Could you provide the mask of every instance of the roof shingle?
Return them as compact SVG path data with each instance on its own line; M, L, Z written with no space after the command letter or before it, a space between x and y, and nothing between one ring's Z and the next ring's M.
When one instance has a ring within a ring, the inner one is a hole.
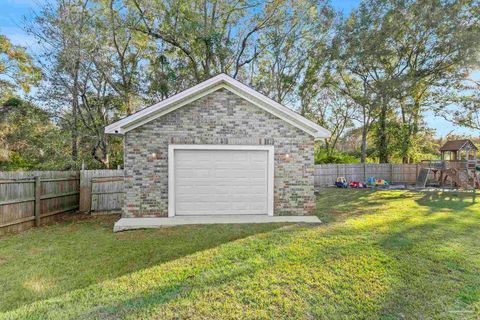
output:
M461 149L466 143L469 143L473 148L477 149L475 145L468 139L460 139L462 140L457 140L447 141L440 149L440 151L457 151Z

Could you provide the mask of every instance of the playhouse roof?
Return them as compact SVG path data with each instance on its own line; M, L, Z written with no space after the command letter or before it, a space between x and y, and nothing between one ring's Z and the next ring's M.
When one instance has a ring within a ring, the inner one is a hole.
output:
M462 149L466 146L469 145L470 149L476 149L477 151L477 148L473 142L471 140L467 139L463 139L459 140L455 140L447 141L440 149L440 151L457 151Z

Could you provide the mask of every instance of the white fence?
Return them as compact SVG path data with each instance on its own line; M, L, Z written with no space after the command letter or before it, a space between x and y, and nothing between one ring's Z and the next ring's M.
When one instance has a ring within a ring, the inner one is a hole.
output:
M420 164L324 164L315 166L315 187L322 187L334 185L337 177L344 177L348 181L366 181L368 177L374 177L377 179L383 179L395 184L415 184L420 168Z

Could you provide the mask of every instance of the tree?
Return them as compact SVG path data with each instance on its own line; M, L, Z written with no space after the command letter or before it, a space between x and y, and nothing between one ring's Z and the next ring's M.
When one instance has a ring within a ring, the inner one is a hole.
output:
M55 4L45 4L32 25L28 26L27 30L43 43L43 52L40 58L46 79L39 94L61 126L64 132L70 132L71 146L71 155L73 166L79 167L82 161L93 159L104 167L110 167L108 140L103 128L119 115L132 113L141 103L137 99L141 94L137 86L139 82L138 73L141 50L134 46L134 39L125 27L118 27L122 18L113 6L113 2L101 3L94 3L87 0L63 0Z
M68 167L69 158L64 156L66 145L63 143L60 130L50 119L49 114L37 106L29 102L16 97L12 97L3 103L0 107L0 170L17 170L46 169L64 169Z
M388 124L396 119L396 114L400 112L402 125L408 129L402 132L406 140L404 144L404 162L411 144L411 139L417 134L423 108L427 104L430 93L456 75L464 73L478 61L477 51L480 39L479 18L476 14L479 5L474 1L445 1L439 0L428 2L393 0L368 0L361 3L359 10L354 11L344 23L338 35L344 49L339 57L344 69L348 71L350 77L355 78L362 82L374 96L378 111L376 129L378 154L381 162L388 162L390 155L389 146Z
M90 58L94 63L97 71L101 73L110 86L121 99L121 104L120 111L131 115L142 103L142 60L145 59L148 41L145 36L133 31L137 28L137 24L132 14L121 1L113 0L99 1L99 8L95 10L93 16L97 38L101 45L97 45L90 53Z
M459 83L453 88L446 88L435 97L436 99L437 105L435 109L436 114L442 117L456 125L473 129L474 130L480 131L480 80L466 79Z
M89 10L89 0L61 0L56 3L45 3L40 12L35 16L34 21L26 25L26 30L42 44L43 50L38 60L42 63L42 67L47 81L45 90L43 90L45 100L51 103L55 101L56 110L52 110L56 116L60 117L66 105L70 104L71 115L69 122L71 145L71 156L73 163L78 161L78 140L79 136L78 127L78 112L80 100L80 91L81 84L79 80L83 61L88 56L88 52L95 42L95 35L89 32L91 17Z
M301 101L300 113L305 113L306 103L306 97L315 95L306 93L321 81L318 77L323 65L326 61L325 52L326 43L328 42L335 14L332 8L324 1L295 1L279 9L276 15L275 20L260 36L257 43L259 54L253 69L255 73L252 77L252 85L279 103L295 104L298 100L299 92Z
M20 89L28 93L30 90L31 86L35 85L41 80L41 73L37 66L35 66L32 59L23 47L14 45L10 41L6 36L0 34L0 101L3 100L12 95L15 90Z
M188 72L180 72L180 74L192 74L191 83L197 83L219 73L227 73L234 77L238 77L245 73L244 68L254 61L260 52L255 47L255 40L258 39L259 33L275 21L275 16L284 1L263 2L251 1L233 1L220 0L212 1L202 0L180 1L159 1L133 0L130 7L135 10L141 25L135 25L133 29L148 35L163 46L168 53L182 59L176 64L182 68L186 68Z
M353 120L358 110L358 106L350 99L339 92L331 89L323 89L317 96L315 100L311 102L311 106L305 116L313 120L320 125L328 129L331 133L331 137L325 139L325 147L328 158L332 156L336 149L337 144L339 140L347 130L353 128Z

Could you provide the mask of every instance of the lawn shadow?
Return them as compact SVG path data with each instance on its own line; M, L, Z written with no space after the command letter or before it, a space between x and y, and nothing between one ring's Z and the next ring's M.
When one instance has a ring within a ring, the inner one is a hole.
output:
M110 319L118 319L127 316L135 318L135 314L142 314L141 318L145 318L144 312L152 307L159 307L197 290L201 291L223 286L236 281L240 277L251 276L255 273L259 272L268 268L267 261L260 265L245 265L242 269L235 268L229 269L227 273L223 270L208 269L198 274L188 276L182 279L178 279L173 283L162 286L142 292L133 297L110 304L104 305L100 305L89 310L77 318L82 319L89 319L93 318ZM181 314L176 317L182 318Z
M175 265L169 265L167 261L137 272L133 273L130 278L120 277L109 283L94 285L86 292L81 289L73 291L61 300L54 298L41 303L36 311L42 316L54 318L64 316L65 306L75 319L115 319L122 318L127 315L134 318L136 314L141 314L140 318L148 318L144 313L178 299L186 296L193 295L192 300L197 293L235 283L240 278L248 278L272 268L271 250L277 251L283 254L284 248L288 247L295 234L284 224L275 226L269 232L257 233L262 239L255 238L249 239L237 244L229 244L211 252L194 256L189 260L177 262L170 262ZM139 287L139 291L129 295L127 290L131 285ZM77 303L81 305L86 302L86 305L78 309L74 307L69 310L69 306ZM275 229L286 237L271 236L277 232L270 233ZM180 310L175 318L182 318ZM28 307L20 312L28 312ZM287 225L296 228L294 224Z
M427 191L425 192L420 192L424 195L422 197L416 200L418 204L425 207L429 207L431 212L432 212L438 209L445 209L460 210L465 209L473 205L477 204L477 192L435 192Z
M11 274L0 294L0 312L12 310L32 302L56 297L71 291L83 288L145 269L235 241L269 232L283 227L288 224L216 225L195 225L146 230L140 230L117 233L112 233L114 220L106 216L82 221L70 221L16 235L12 239L4 238L0 255L9 258L0 265L0 273ZM33 281L37 283L48 283L52 285L41 292L34 292L27 284ZM22 265L24 269L21 273L15 271L17 265Z
M374 213L383 208L385 201L404 200L414 198L415 194L410 191L362 189L338 189L328 188L317 193L317 205L316 214L322 222L326 223L339 222L357 216Z
M480 239L477 235L480 224L480 219L466 215L461 216L451 215L428 220L422 223L414 222L413 224L405 223L405 227L391 226L395 231L386 233L379 239L378 244L384 253L397 263L390 276L395 278L387 295L380 315L389 319L403 318L403 315L408 314L413 318L420 318L425 314L436 314L440 317L449 318L455 315L454 310L458 307L460 312L472 315L475 301L479 296L475 293L466 299L472 300L468 303L462 301L462 296L468 296L465 292L474 283L480 284L480 279L476 275L477 264L472 257L479 254L477 244ZM431 214L425 213L426 217Z

